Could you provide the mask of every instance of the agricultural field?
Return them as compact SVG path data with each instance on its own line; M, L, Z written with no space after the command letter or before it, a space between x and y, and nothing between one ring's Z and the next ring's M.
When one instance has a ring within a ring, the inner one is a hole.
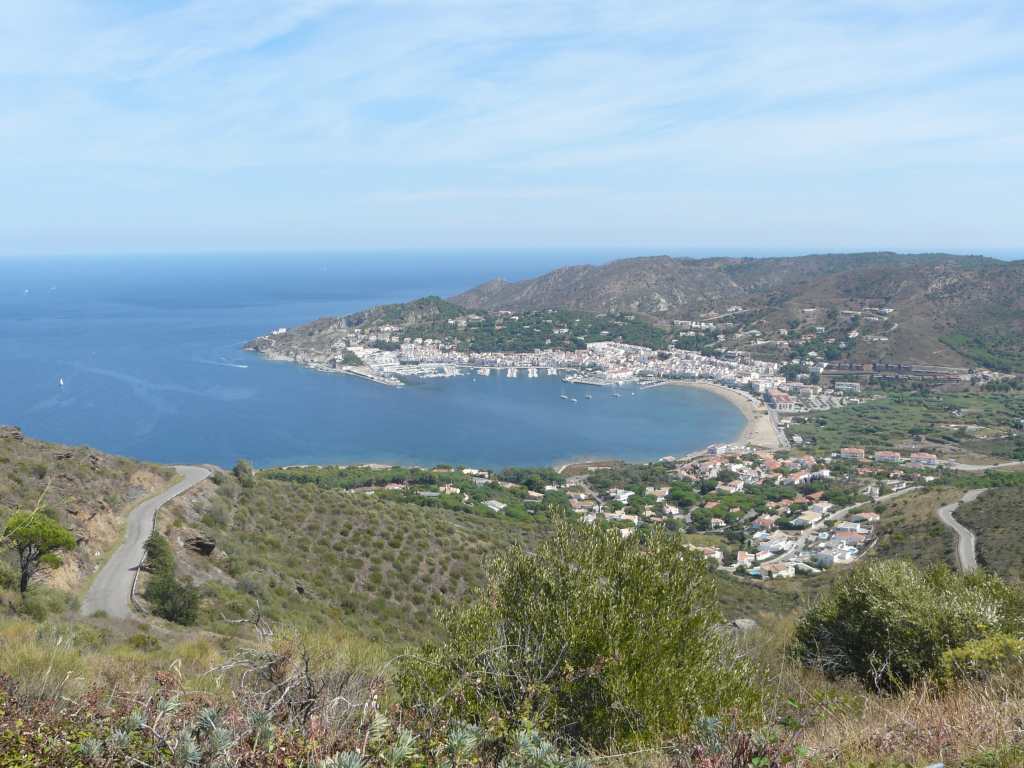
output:
M483 583L484 564L490 555L518 543L530 547L549 530L546 522L517 520L416 504L302 482L257 477L244 485L225 472L190 499L172 504L161 522L168 538L179 547L178 559L201 586L205 610L199 621L216 627L223 617L232 620L246 616L258 602L268 620L310 627L327 623L338 624L373 641L396 645L430 636L436 631L435 612ZM218 548L207 558L180 545L185 539L196 535L213 540Z
M845 446L860 446L869 450L886 449L930 449L968 461L973 457L1004 459L1024 459L1024 440L1021 436L1020 419L1024 418L1024 392L1008 391L968 393L912 392L887 393L879 397L843 408L794 418L788 432L802 438L806 447L818 453L834 452Z

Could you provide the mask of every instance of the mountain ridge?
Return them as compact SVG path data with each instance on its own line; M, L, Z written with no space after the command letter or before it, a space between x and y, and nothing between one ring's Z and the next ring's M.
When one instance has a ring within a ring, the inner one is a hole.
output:
M759 258L713 257L702 259L652 256L623 259L604 264L562 267L534 278L511 282L499 278L449 298L450 302L471 310L523 310L568 309L591 312L632 312L658 323L726 313L738 307L756 314L767 328L799 319L802 310L823 305L831 310L856 312L865 307L881 305L893 309L903 318L888 343L879 349L880 356L937 364L979 364L1005 370L1024 370L1024 347L1019 340L1024 327L1024 263L1002 261L978 255L939 253L906 254L889 251Z

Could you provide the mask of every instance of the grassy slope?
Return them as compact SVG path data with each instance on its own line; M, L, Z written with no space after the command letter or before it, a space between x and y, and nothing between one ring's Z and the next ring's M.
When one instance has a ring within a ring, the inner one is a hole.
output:
M177 547L181 569L204 584L205 622L219 631L232 631L218 619L246 616L258 598L266 616L276 624L293 623L305 626L337 625L376 642L398 646L436 633L436 611L482 583L487 556L518 541L529 547L547 534L548 524L425 507L306 484L260 478L248 489L225 474L218 485L208 481L194 496L170 505L160 524ZM726 618L764 618L788 614L828 583L828 576L767 584L723 576L718 579L720 604ZM182 539L198 532L218 541L218 553L208 559L179 546Z
M1006 456L1007 441L983 439L985 435L1007 432L1024 414L1024 394L1016 392L1000 393L895 393L846 408L810 415L804 423L794 421L790 432L801 435L818 452L835 451L846 445L862 446L870 450L898 447L909 449L917 435L941 451L958 454L969 453L999 457ZM961 429L961 425L977 425L983 429Z
M942 505L959 499L964 491L951 488L937 488L900 497L880 506L879 542L871 551L871 556L889 559L909 559L921 566L940 562L954 566L954 543L952 535L937 518L936 511Z
M378 642L397 644L427 636L436 630L435 611L482 583L484 563L489 554L518 542L529 546L547 531L546 524L423 507L314 485L260 478L244 489L231 476L221 474L219 486L209 482L204 492L174 506L161 522L173 543L181 540L184 532L193 530L215 538L221 555L209 559L180 550L181 565L205 581L207 617L215 623L218 616L243 616L259 599L269 619L308 625L340 624Z
M992 570L1010 581L1019 582L1024 581L1024 487L992 488L972 503L963 505L956 513L957 519L976 534L977 557L980 565Z

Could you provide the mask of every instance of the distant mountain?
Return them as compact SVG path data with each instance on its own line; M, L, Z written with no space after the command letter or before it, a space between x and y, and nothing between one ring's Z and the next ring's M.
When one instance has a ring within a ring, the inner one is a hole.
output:
M451 298L451 302L472 310L517 310L568 309L590 312L629 312L659 323L729 313L742 306L744 323L773 328L806 317L805 309L856 312L866 307L889 308L895 320L869 351L869 357L941 364L973 364L1013 371L1024 371L1024 261L1005 262L976 255L871 253L812 255L788 258L719 258L695 259L661 256L620 260L604 265L563 267L536 278L514 282L494 280Z

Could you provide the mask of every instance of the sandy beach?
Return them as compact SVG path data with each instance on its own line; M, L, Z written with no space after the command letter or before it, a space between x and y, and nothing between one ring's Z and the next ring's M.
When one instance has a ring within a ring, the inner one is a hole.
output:
M773 425L766 406L751 395L708 381L667 381L667 385L694 387L713 392L727 399L742 412L747 422L746 427L736 439L737 443L768 449L778 449L780 445L776 431Z

